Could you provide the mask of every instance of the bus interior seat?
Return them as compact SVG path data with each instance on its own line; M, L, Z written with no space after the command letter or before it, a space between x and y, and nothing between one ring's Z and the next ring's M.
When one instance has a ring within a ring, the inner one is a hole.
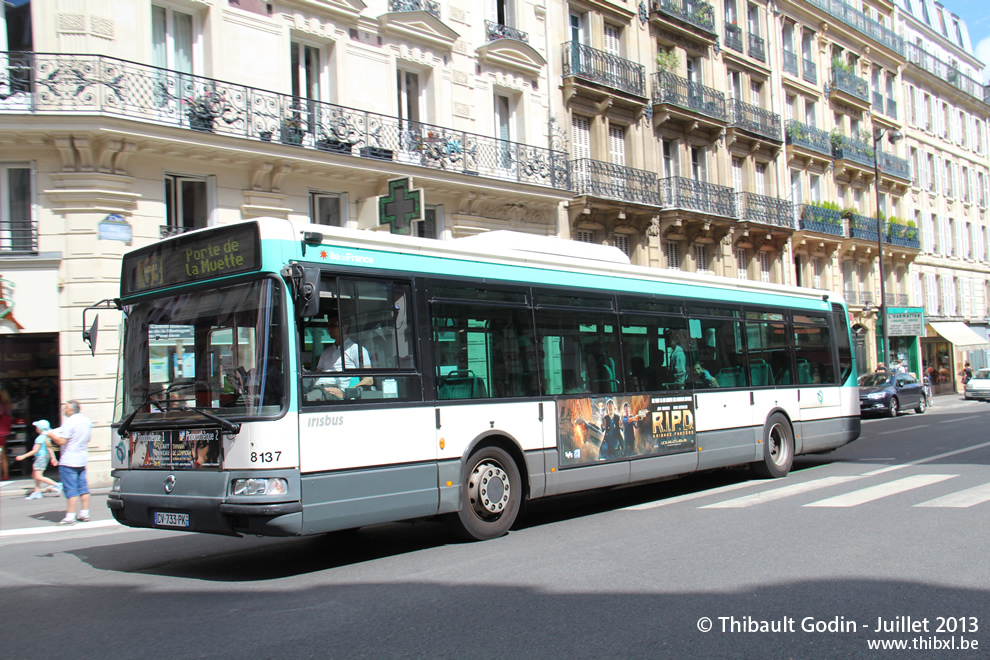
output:
M741 367L724 367L717 373L716 378L720 387L739 387L745 385Z
M797 362L798 384L809 384L814 382L810 363L808 360L799 358Z
M484 380L469 370L455 370L440 379L438 387L438 398L444 400L456 399L487 398L487 391Z
M765 360L752 360L750 366L750 373L752 382L752 386L757 387L757 386L774 385L773 378L770 366Z

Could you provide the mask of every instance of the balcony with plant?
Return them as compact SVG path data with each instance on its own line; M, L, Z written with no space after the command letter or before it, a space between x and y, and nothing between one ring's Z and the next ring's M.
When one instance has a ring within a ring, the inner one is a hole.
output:
M800 229L837 236L844 236L844 227L842 210L837 203L828 201L820 201L802 204L801 210Z

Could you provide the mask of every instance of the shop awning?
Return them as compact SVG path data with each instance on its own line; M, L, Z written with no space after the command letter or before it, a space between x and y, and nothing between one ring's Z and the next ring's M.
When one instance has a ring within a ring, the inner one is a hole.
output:
M956 349L965 351L970 350L985 349L990 347L990 342L975 332L963 322L931 322L930 325L935 332L954 345Z

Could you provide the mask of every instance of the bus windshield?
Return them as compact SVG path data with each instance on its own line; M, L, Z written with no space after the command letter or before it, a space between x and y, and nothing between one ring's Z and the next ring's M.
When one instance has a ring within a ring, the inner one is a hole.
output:
M121 422L137 410L133 421L138 424L144 420L189 422L192 418L206 422L205 417L188 408L195 408L224 417L262 416L278 414L282 410L286 397L284 324L280 289L271 278L158 298L137 303L130 307L125 323L121 365L114 419Z

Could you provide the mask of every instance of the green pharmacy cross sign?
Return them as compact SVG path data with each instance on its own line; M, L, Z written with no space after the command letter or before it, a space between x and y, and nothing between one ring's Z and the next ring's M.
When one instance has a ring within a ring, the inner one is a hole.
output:
M388 180L388 194L378 197L379 224L389 224L391 233L409 235L411 234L411 223L422 219L422 189L411 189L412 183L410 178Z

